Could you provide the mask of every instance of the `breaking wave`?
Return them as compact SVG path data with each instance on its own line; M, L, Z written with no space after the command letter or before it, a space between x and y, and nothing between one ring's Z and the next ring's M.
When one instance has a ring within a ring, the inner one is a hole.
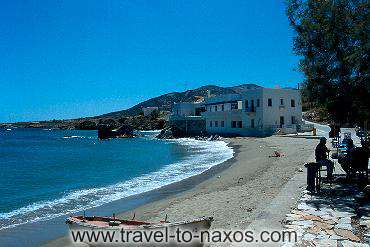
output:
M160 170L146 174L142 176L133 178L129 180L103 187L78 190L67 193L59 199L47 201L42 201L5 213L0 213L0 229L10 228L21 224L45 220L91 208L100 206L113 201L162 187L171 183L176 182L203 172L208 169L233 157L233 150L224 141L204 141L185 138L173 140L165 140L165 142L174 142L184 147L188 151L188 155L180 161L164 166ZM78 136L70 138L78 138Z

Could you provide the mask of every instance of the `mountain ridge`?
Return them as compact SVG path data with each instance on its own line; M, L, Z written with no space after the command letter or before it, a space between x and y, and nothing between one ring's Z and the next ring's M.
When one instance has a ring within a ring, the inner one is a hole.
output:
M84 117L72 119L42 121L22 122L7 124L0 124L0 126L11 126L31 128L46 128L69 129L96 129L97 124L118 124L127 121L128 117L130 123L137 127L141 127L150 129L154 126L161 126L165 114L161 114L156 121L147 117L142 116L142 107L158 107L161 112L170 111L175 103L182 102L191 102L196 100L196 96L206 97L209 91L214 96L225 94L239 93L248 90L262 88L258 84L243 84L235 86L225 87L214 85L207 85L181 92L172 92L160 95L156 97L148 99L133 106L127 109L107 113L90 117ZM162 121L159 125L157 120Z
M209 90L212 95L218 95L232 93L239 93L246 90L261 88L261 86L254 84L243 84L235 86L227 87L223 87L215 85L208 85L202 86L195 89L188 90L181 92L174 92L168 93L149 99L124 110L112 112L96 116L90 118L97 118L101 117L105 118L108 117L112 118L123 117L127 117L136 115L140 113L143 107L159 107L160 110L165 111L170 111L174 103L183 102L190 102L195 100L195 96L201 96L205 97Z

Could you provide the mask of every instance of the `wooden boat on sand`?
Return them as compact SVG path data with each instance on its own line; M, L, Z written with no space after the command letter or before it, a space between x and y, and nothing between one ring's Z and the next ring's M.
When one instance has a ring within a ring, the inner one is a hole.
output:
M209 230L214 217L202 217L197 219L186 221L174 222L172 223L167 221L167 215L165 220L157 222L152 222L133 220L119 219L114 216L112 217L105 217L93 216L89 217L81 216L70 216L66 221L72 234L78 232L82 233L85 232L95 232L95 234L100 231L116 232L117 236L122 236L122 231L127 232L140 232L145 235L145 233L148 237L151 231L153 235L156 232L161 232L167 236L167 242L157 243L158 242L142 243L136 243L126 242L123 246L203 246L200 240L199 235L200 232ZM198 236L198 237L190 242L186 243L184 241L178 242L173 237L179 229L182 232L189 231ZM119 241L115 240L115 244L104 242L91 242L83 240L82 242L95 246L102 246L113 245L122 246L122 242L118 244Z

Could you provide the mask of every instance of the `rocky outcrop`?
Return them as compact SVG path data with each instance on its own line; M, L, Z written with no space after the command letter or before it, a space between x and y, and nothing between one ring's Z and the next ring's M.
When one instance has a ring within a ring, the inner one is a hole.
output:
M156 138L161 139L173 139L174 137L172 131L170 127L166 127L168 128L163 129L160 133Z
M133 130L133 129L131 126L127 125L122 125L121 127L117 129L113 129L112 126L108 125L103 125L103 124L98 126L98 138L102 140L104 139L117 138L130 138L134 137Z

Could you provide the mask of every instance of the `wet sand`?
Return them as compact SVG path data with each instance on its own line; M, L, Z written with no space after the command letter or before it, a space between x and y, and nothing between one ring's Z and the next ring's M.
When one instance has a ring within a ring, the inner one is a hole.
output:
M305 183L303 171L303 164L312 160L312 156L317 140L310 138L304 138L271 136L264 138L233 138L225 139L235 150L234 158L202 174L178 183L172 186L184 186L186 183L189 189L166 197L120 214L118 216L123 218L127 217L131 218L135 211L136 219L155 221L163 220L167 213L169 221L190 220L197 217L206 216L214 216L213 229L247 229L257 222L261 222L259 219L270 212L274 211L273 216L268 216L268 221L259 226L263 228L263 224L279 226L290 208L295 206L299 194L303 191ZM47 242L44 246L73 246L68 236ZM271 157L275 151L281 153L283 157ZM208 178L202 182L202 177Z

